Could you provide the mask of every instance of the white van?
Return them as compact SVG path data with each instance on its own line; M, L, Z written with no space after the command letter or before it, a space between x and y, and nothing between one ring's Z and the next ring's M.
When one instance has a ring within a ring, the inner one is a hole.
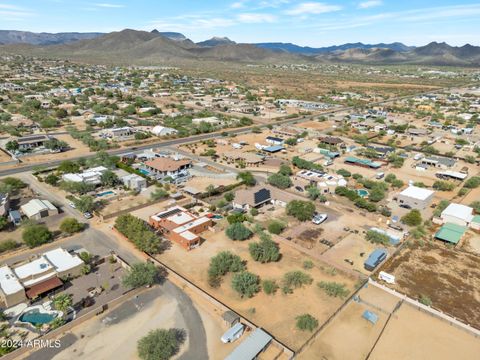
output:
M221 338L222 343L229 343L234 341L241 337L244 331L245 327L244 325L239 322L238 322L225 332Z
M379 180L383 178L385 175L385 173L383 172L378 172L375 177L375 178Z

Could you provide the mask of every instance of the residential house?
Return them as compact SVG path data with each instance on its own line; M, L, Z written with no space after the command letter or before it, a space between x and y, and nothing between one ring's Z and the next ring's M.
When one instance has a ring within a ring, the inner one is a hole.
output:
M66 181L79 183L81 182L87 184L99 185L101 182L101 178L102 174L108 170L106 167L100 166L99 167L91 168L87 170L82 173L68 173L62 175L62 180Z
M235 209L238 209L246 212L252 208L257 208L263 205L272 201L271 192L268 188L260 185L247 189L239 190L235 193L235 197L232 204Z
M201 241L200 234L209 229L213 225L213 221L207 217L197 217L185 209L179 206L175 206L170 208L149 217L149 225L158 230L168 239L178 244L188 251L199 246Z
M267 136L266 139L265 139L268 144L273 145L279 146L284 144L284 139L276 137L271 136Z
M326 137L320 137L319 140L321 144L323 144L331 146L336 146L343 147L345 144L343 140L341 138L329 136L324 136Z
M214 116L211 117L197 118L192 119L192 123L195 124L199 124L203 122L206 123L213 125L218 125L222 123L222 122L218 117Z
M147 187L147 183L146 179L136 174L129 174L127 175L120 178L125 187L137 191L141 191Z
M105 130L103 133L105 136L110 138L114 140L120 140L132 137L134 135L135 131L130 127L126 126L126 127L117 128L113 128Z
M48 135L34 135L32 136L27 136L16 139L17 144L18 142L18 147L19 151L26 151L37 148L43 146L44 146L45 142L46 142L53 139L54 138Z
M145 166L147 170L157 178L161 179L166 177L170 177L173 179L181 177L188 176L188 169L192 167L192 162L188 159L182 159L166 157L161 157L145 162Z
M62 278L80 276L84 265L83 261L76 255L71 254L62 248L58 248L44 253L35 259L18 266L12 267L6 265L0 268L0 296L5 304L9 307L13 306L28 300L33 300L42 295L59 287L63 286Z
M451 158L442 157L436 156L428 156L430 157L426 157L421 160L421 164L428 166L432 166L436 168L440 168L444 169L453 167L456 163L455 159Z

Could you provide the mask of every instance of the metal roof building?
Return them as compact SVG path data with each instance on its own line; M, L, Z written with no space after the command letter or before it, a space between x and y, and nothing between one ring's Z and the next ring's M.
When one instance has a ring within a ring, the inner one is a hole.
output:
M227 360L252 360L256 358L258 354L264 350L273 338L263 330L259 328L257 328L238 346L224 359Z
M441 227L439 231L435 234L435 238L455 244L456 244L460 241L467 229L467 227L452 223L447 223Z

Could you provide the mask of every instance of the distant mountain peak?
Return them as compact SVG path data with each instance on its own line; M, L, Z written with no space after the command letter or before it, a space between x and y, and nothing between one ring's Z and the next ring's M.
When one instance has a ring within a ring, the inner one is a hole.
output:
M215 36L210 39L200 42L196 44L203 47L214 47L220 45L233 45L237 43L233 41L228 38L229 37L223 37Z

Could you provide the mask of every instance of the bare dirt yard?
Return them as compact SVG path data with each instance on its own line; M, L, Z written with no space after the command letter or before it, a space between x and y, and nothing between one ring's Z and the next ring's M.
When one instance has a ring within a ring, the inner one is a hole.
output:
M333 121L322 121L324 122L316 121L309 121L297 124L298 127L302 127L302 128L320 131L331 129L333 125Z
M263 264L253 261L248 251L248 244L259 239L254 238L243 242L229 240L221 230L217 230L216 234L207 232L203 234L206 240L198 249L187 252L175 244L168 250L156 257L163 262L244 316L268 331L281 341L294 349L298 349L310 334L296 329L295 324L296 317L307 312L316 317L321 325L344 302L340 299L327 296L316 284L320 281L333 281L347 285L348 290L353 291L355 280L334 272L328 272L320 262L310 258L287 245L280 244L280 249L282 256L280 262ZM208 285L208 278L207 271L210 258L225 250L230 251L238 255L247 262L247 269L261 278L276 280L279 285L283 276L286 272L294 270L302 270L302 265L305 260L312 260L316 266L309 270L305 270L313 279L313 283L302 288L294 290L293 294L284 295L280 289L273 296L260 292L252 298L241 298L231 287L231 275L224 276L221 286L217 288L213 288Z
M480 352L480 341L470 333L453 326L442 320L420 311L405 303L400 307L394 314L389 321L384 332L375 347L371 355L370 359L375 360L381 360L386 359L395 360L412 359L410 360L423 359L449 360L454 359L471 360L478 359Z
M480 256L447 247L441 244L428 242L422 247L415 245L404 248L399 254L385 263L382 270L394 275L397 283L389 286L417 300L422 296L427 297L432 301L432 306L475 327L480 328L480 280Z

